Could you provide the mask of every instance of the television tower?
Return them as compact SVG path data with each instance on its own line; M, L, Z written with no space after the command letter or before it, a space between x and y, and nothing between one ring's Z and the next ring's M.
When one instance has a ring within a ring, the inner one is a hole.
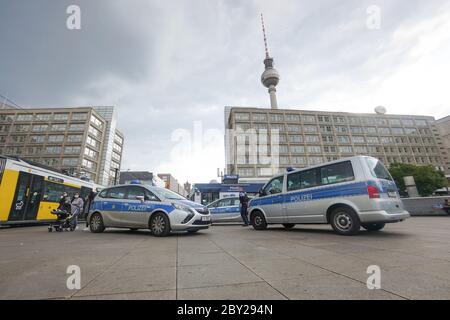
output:
M264 86L268 88L268 91L270 95L270 101L272 109L278 109L276 94L276 87L280 80L280 76L277 70L273 66L273 59L269 55L266 35L263 14L261 14L261 20L264 39L265 49L265 57L264 61L265 69L261 76L261 81Z

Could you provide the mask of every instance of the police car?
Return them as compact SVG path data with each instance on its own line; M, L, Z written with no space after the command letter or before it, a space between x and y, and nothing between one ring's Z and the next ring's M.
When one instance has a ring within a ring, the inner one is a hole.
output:
M242 222L242 218L240 214L240 202L238 197L229 197L225 198L219 199L207 205L209 212L210 210L211 218L213 223L222 222Z
M366 156L356 156L306 168L295 170L273 177L260 191L259 196L250 201L248 210L251 223L255 229L260 230L265 229L268 224L281 224L288 229L293 228L297 224L331 224L333 228L338 234L347 235L357 234L361 226L367 230L372 231L379 231L388 223L402 221L411 216L404 208L395 183L388 171L378 159Z
M133 230L142 229L150 229L153 235L159 237L168 235L172 231L186 231L192 233L202 229L207 229L211 224L211 217L208 209L203 205L190 201L178 194L167 189L154 186L141 185L135 184L121 185L104 189L96 196L93 202L88 216L88 220L91 232L98 233L103 232L107 227L122 228L128 228Z

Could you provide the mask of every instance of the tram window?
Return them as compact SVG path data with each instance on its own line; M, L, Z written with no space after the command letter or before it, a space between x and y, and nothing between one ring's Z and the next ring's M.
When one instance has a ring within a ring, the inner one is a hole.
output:
M52 182L46 181L45 184L44 194L43 201L52 202L59 202L63 193L66 191L71 198L75 193L79 192L79 189L61 184L54 183Z

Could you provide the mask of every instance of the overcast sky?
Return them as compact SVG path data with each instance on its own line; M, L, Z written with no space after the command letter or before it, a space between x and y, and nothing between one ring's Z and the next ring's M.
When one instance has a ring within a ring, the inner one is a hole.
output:
M348 0L308 1L304 0L240 1L194 0L179 1L127 0L33 0L0 0L0 93L24 107L52 107L90 105L115 105L118 110L119 128L126 137L122 169L170 172L181 182L208 182L216 177L217 167L224 168L224 106L269 106L269 95L259 80L263 70L264 48L259 14L264 12L270 53L282 79L277 87L279 108L359 112L372 112L376 105L386 106L388 113L429 115L439 118L450 114L450 2L446 0L388 0L382 1ZM81 30L68 30L66 8L73 3L81 8ZM381 9L379 28L373 22L373 11L366 12L372 4Z

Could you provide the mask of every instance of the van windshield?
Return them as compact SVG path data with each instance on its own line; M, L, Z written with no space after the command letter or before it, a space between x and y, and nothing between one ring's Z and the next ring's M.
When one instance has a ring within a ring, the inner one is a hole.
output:
M382 162L377 159L373 158L366 158L366 161L369 167L371 173L373 177L380 179L390 180L391 181L393 180L389 172L383 164Z

